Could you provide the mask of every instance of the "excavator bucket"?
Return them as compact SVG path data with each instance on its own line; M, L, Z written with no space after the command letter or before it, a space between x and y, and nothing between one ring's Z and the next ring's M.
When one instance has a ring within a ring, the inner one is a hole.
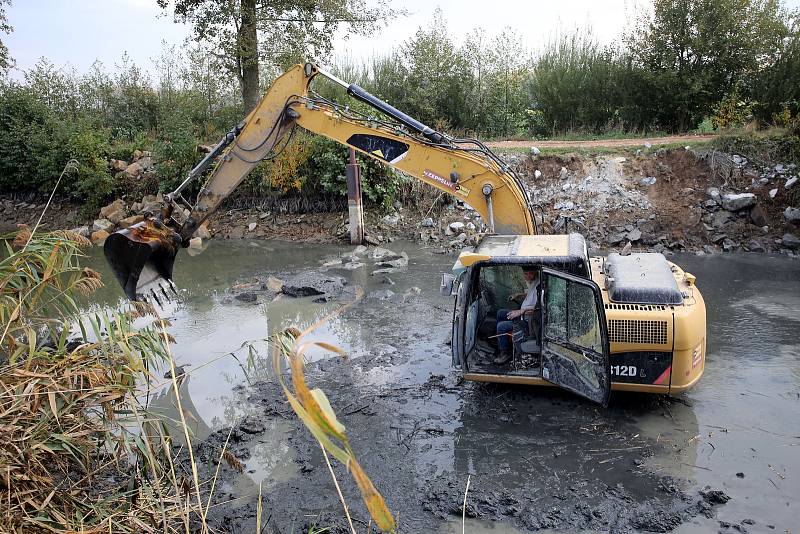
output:
M179 235L161 222L155 219L148 219L126 229L115 232L106 239L104 246L104 252L106 259L127 296L132 300L153 300L160 305L177 294L172 278L173 265L181 243Z

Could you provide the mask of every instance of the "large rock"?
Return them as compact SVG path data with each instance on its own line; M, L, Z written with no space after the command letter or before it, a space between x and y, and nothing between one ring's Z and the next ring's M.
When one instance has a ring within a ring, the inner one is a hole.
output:
M277 293L281 292L284 286L284 282L281 280L273 276L269 276L264 284L265 288L269 290Z
M88 226L83 226L72 229L72 233L73 232L84 237L89 238L91 234L91 232Z
M719 211L714 214L712 221L712 225L714 228L719 230L725 227L731 220L732 216L729 212L725 211Z
M115 171L118 172L123 171L127 168L129 164L123 160L111 159L109 163L110 167Z
M347 282L346 278L325 273L311 271L295 275L284 281L281 291L285 294L294 297L301 297L328 294L334 294L342 291Z
M153 171L155 167L154 163L151 157L147 156L144 156L135 163L141 168L142 172L146 172Z
M455 222L450 223L449 228L452 232L457 233L461 232L464 228L465 227L465 223L459 221L455 221Z
M204 240L207 240L211 238L211 234L207 227L207 223L203 223L202 225L198 227L194 234L195 237L198 237Z
M783 235L781 242L783 246L789 248L793 249L797 249L800 245L800 237L790 233L787 233Z
M641 239L642 235L642 232L637 228L636 228L629 232L628 231L627 237L631 242L635 242Z
M408 266L408 256L404 251L399 255L391 255L383 256L381 260L375 263L375 267L380 268L400 268Z
M91 234L90 238L93 244L98 246L102 246L107 238L110 236L109 232L102 230L97 230Z
M144 221L144 216L136 214L138 215L133 215L125 218L118 221L118 225L122 228L128 228L143 221Z
M800 223L800 209L792 207L787 207L784 211L784 217L787 222L795 223L796 224Z
M392 251L388 249L381 247L377 246L369 252L369 257L374 260L380 261L386 258L400 256Z
M138 162L134 162L129 165L125 170L126 173L134 178L139 176L143 172L143 168Z
M107 219L101 218L102 219L95 220L92 227L93 232L103 231L109 233L114 230L114 223Z
M729 211L738 211L744 209L753 207L757 203L757 199L755 195L751 193L741 193L739 194L726 194L721 197L721 203L723 208Z
M122 199L118 199L100 209L100 218L110 218L109 216L114 213L120 212L124 213L125 208L125 204Z
M763 209L760 204L757 204L751 208L749 215L751 220L753 224L760 227L765 226L769 224L766 213Z

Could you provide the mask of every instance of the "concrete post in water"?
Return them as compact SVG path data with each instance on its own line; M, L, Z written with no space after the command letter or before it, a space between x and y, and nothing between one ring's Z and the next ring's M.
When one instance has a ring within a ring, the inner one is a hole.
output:
M348 200L349 222L351 244L362 244L364 237L363 208L362 202L360 169L356 159L355 149L349 148L349 162L346 166L347 188Z

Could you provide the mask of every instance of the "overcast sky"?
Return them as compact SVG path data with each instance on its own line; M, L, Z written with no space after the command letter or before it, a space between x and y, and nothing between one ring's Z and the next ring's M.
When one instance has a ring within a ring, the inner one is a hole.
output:
M14 28L13 34L3 37L20 70L28 69L42 56L59 66L70 65L82 73L96 60L100 60L111 70L125 52L147 72L154 70L151 58L157 57L162 49L162 41L172 44L181 44L189 33L186 27L173 23L171 18L158 8L155 0L14 0L7 12L9 22ZM437 6L442 9L450 34L457 42L473 28L482 27L491 35L498 34L508 25L519 31L527 47L536 48L557 32L591 25L594 35L601 41L613 41L639 9L650 4L646 0L392 0L392 6L406 9L410 15L393 22L379 34L338 43L336 53L362 59L385 52L399 45L420 27L428 25ZM792 10L800 5L800 0L785 0L784 5ZM21 72L17 71L15 77L21 77Z

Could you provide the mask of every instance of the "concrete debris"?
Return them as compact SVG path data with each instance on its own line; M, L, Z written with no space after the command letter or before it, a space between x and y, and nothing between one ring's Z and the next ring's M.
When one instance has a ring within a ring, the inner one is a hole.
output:
M371 292L368 296L373 299L380 300L390 300L395 297L395 293L390 290L387 289L383 290L378 290Z
M774 199L777 195L778 191L778 188L774 188L769 191L769 196Z
M721 203L723 208L729 211L737 211L755 206L757 200L756 196L752 193L729 194L722 195Z
M92 228L93 232L103 231L109 233L113 231L115 225L107 219L98 219L93 222Z
M800 209L792 207L787 207L784 211L784 217L786 220L788 222L797 224L800 223Z
M264 286L267 290L278 293L282 291L284 284L282 280L273 276L269 276L264 284Z
M797 182L799 177L795 176L791 178L786 181L785 185L785 189L789 189L794 186Z
M781 242L783 246L792 249L797 249L800 245L800 237L790 233L787 233L782 236Z

